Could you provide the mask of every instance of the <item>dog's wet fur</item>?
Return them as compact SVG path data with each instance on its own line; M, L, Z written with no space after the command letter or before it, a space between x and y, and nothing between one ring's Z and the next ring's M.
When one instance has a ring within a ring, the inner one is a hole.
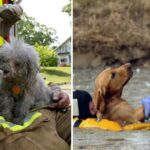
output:
M119 67L112 68L108 68L101 72L97 77L95 81L95 85L93 101L96 109L97 111L97 120L101 120L103 118L110 119L108 120L116 121L122 125L133 123L136 123L144 118L143 112L143 108L141 107L137 109L132 108L126 100L121 97L122 95L123 88L127 83L129 81L133 74L130 62Z

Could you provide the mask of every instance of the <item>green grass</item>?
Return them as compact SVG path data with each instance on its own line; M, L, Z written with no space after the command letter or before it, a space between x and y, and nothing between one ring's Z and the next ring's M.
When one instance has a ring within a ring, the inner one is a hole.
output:
M46 83L52 82L55 83L65 83L63 82L70 83L71 81L71 68L69 67L41 67L41 73L44 78L46 78Z

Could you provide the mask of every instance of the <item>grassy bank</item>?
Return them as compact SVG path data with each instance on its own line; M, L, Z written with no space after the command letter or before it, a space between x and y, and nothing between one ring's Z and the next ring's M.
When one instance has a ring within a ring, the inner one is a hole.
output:
M150 1L146 0L75 0L73 10L74 17L73 22L74 32L73 37L74 35L73 41L74 53L73 57L74 63L74 67L79 68L105 66L115 65L119 65L127 62L131 62L134 66L140 65L149 67L150 65L150 18L149 20L150 12Z
M71 68L69 67L42 67L41 69L41 73L44 78L46 79L46 83L52 82L55 83L65 83L63 82L70 83L71 81Z

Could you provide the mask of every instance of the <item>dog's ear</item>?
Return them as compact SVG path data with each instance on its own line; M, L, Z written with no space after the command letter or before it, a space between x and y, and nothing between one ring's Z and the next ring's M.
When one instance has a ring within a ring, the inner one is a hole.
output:
M106 89L103 85L102 87L96 87L94 91L93 100L95 107L98 112L99 110L101 114L103 114L105 110L105 99L104 98L106 93Z
M29 60L27 64L27 74L28 72L27 78L27 82L28 86L30 86L34 83L32 82L35 82L37 74L39 73L39 69L40 70L38 65L37 62L30 60Z
M32 77L34 75L38 75L37 74L40 70L40 66L39 68L38 62L30 60L28 64L28 71L31 75L32 73Z

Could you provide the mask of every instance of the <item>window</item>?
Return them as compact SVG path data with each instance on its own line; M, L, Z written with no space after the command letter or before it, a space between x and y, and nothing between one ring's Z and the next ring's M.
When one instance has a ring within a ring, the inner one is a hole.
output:
M67 62L67 59L66 58L62 58L61 61L63 63Z

